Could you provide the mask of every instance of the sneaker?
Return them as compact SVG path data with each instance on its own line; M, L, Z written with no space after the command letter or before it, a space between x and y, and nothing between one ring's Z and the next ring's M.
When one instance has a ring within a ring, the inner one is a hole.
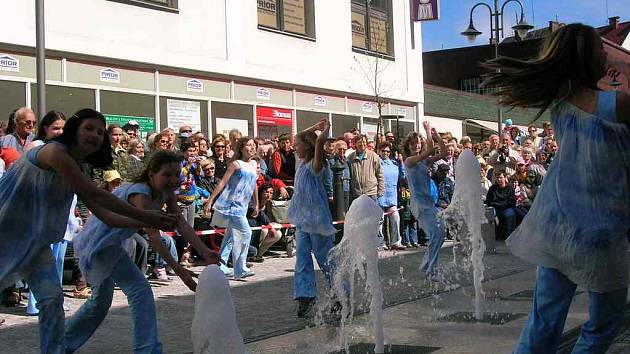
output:
M314 298L305 297L301 297L295 300L299 301L298 302L297 315L298 318L304 318L309 316L314 308L315 300Z
M420 246L419 244L412 242L411 245L412 248L419 248Z
M403 245L394 244L389 248L392 250L396 250L400 251L402 250L406 250L406 247L402 246Z
M154 268L154 273L155 277L154 279L158 281L169 281L173 280L171 278L167 276L165 268Z
M246 271L239 277L235 277L235 279L243 279L245 278L254 276L256 274L253 271L249 270L247 271Z

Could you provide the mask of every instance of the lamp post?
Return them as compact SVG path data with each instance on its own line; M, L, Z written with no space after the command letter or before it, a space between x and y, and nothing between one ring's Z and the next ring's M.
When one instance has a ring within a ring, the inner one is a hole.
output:
M500 40L504 33L504 9L508 3L515 2L519 4L520 8L520 21L512 27L518 34L520 38L524 38L529 30L530 30L534 27L525 21L525 15L523 3L519 0L506 0L499 8L499 0L493 0L494 7L482 2L476 4L471 8L470 15L470 22L468 28L464 31L460 33L467 37L472 42L483 33L476 29L473 23L473 13L476 8L480 6L484 6L489 10L490 16L490 29L491 35L490 42L494 45L495 51L495 59L498 58L498 48ZM502 131L502 124L503 116L502 109L498 101L497 104L498 110L497 114L498 126L498 134L500 135Z

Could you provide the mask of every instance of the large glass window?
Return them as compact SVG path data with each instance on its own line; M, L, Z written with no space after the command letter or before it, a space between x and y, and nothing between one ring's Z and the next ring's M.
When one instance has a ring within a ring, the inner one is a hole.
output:
M95 108L95 91L92 89L70 87L50 85L46 85L46 111L55 110L63 112L68 118L79 110L85 108ZM38 109L37 102L38 97L37 92L37 84L33 83L31 86L31 107L36 113Z
M332 127L333 137L342 137L345 132L350 132L354 130L359 128L360 117L355 116L332 114Z
M352 0L351 5L351 19L352 41L353 48L362 51L373 52L390 56L394 56L393 45L393 32L392 9L392 4L391 0Z
M178 0L108 0L110 1L117 2L149 8L160 10L164 10L172 12L177 12L178 8Z
M153 132L157 130L155 119L156 114L155 109L155 96L140 94L100 90L100 111L105 117L108 123L116 123L122 125L131 120L139 122L141 135L146 136L149 132Z
M0 98L0 120L7 122L10 113L14 110L26 105L26 88L25 83L21 82L7 81L0 81Z
M271 29L301 36L315 38L314 0L257 0L258 20L259 29Z

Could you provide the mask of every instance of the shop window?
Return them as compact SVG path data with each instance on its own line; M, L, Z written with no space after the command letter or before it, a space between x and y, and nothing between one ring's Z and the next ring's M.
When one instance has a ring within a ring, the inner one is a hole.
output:
M394 55L393 37L392 4L392 0L352 0L351 5L351 20L352 42L353 49L357 51L393 57Z
M178 4L179 0L108 0L110 1L133 5L152 9L173 12L178 12Z
M220 134L227 136L230 130L235 129L239 130L243 136L254 137L253 122L253 106L249 105L218 102L212 102L211 107L213 135Z
M95 109L95 91L90 89L50 85L46 85L46 111L55 110L62 112L68 117L72 116L76 112L81 109L88 108ZM37 84L33 83L31 86L31 107L36 113L38 110L37 101L38 97L37 90Z
M355 129L358 129L359 127L360 118L356 116L343 115L333 114L332 117L332 127L333 137L342 137L344 133L349 132Z
M0 96L0 120L6 122L10 113L16 109L26 105L26 87L24 82L4 81L0 80L0 92L3 92Z
M140 126L141 137L151 132L157 131L157 125L155 121L155 96L149 95L121 92L100 90L100 111L105 116L108 123L115 123L123 125L130 120L136 120Z
M314 0L257 0L258 23L258 27L262 29L282 32L291 35L313 39L315 38L315 23Z
M322 112L306 111L302 111L298 110L296 116L296 121L297 131L300 132L312 126L317 123L321 120L325 118L327 119L329 114Z
M191 126L194 132L202 131L207 136L209 132L208 125L208 106L207 101L199 100L192 100L160 96L160 125L162 128L169 127L175 130L176 134L179 130L180 126L185 125Z

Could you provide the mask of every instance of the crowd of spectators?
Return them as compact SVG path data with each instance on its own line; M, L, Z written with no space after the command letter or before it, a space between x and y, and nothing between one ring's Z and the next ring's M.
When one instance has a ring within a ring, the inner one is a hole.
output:
M498 220L497 237L506 238L526 214L534 199L548 167L556 153L557 147L550 124L545 122L541 134L535 126L529 126L526 134L508 120L502 135L492 135L486 140L474 144L468 136L459 140L448 133L441 134L447 149L447 157L431 165L431 188L436 207L445 208L450 204L456 183L455 164L463 149L471 149L480 162L480 184L486 205L494 209ZM123 125L110 124L107 129L112 147L113 164L106 169L95 169L87 165L82 166L85 173L100 187L112 190L122 183L129 181L143 169L144 163L153 152L162 149L176 150L184 155L179 188L176 192L183 216L191 226L205 228L211 226L208 215L204 215L204 205L225 173L232 154L232 148L241 134L234 129L227 135L217 134L210 138L201 132L194 132L191 126L183 125L176 131L170 128L141 137L139 124L132 119ZM380 236L382 250L402 250L427 244L425 237L409 208L410 194L398 145L404 139L389 131L371 138L354 129L336 138L329 138L325 146L328 165L320 176L332 208L333 198L333 181L332 166L339 162L344 168L342 176L344 196L343 203L347 212L352 201L362 195L370 197L382 207L385 216ZM261 263L269 249L283 237L279 224L286 221L274 214L274 204L289 200L297 167L300 162L295 155L293 135L283 134L266 139L258 137L254 139L257 153L259 210L248 219L251 226L264 226L253 234L248 261ZM0 177L21 154L36 136L37 119L32 110L24 107L11 113L8 126L0 129ZM128 250L130 255L147 275L161 281L168 281L173 273L159 256L153 257L149 253L145 235L137 234L129 241ZM184 266L193 265L195 255L190 253L183 238L163 235L162 240L173 256ZM73 271L77 297L87 297L90 293L77 267ZM87 209L79 199L75 213L85 222L88 215ZM210 248L217 250L220 242L215 235L203 238ZM63 120L59 125L48 129L63 130Z

